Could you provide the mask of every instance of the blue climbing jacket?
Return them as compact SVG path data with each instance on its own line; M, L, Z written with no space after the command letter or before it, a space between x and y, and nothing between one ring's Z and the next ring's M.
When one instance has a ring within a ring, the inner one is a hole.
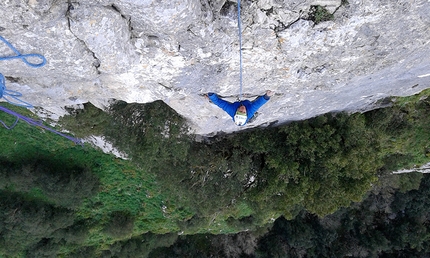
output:
M266 95L260 96L254 100L252 101L247 100L239 101L232 103L231 103L220 98L219 98L217 94L213 93L208 93L208 96L213 103L222 109L231 116L233 120L237 110L241 105L245 105L247 112L247 119L245 123L242 125L245 125L253 116L261 106L265 104L270 98L270 97Z

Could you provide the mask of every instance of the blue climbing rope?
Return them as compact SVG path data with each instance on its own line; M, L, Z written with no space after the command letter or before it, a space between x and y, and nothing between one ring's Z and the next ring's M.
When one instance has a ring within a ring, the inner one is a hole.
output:
M0 122L6 129L11 130L16 126L19 120L19 117L16 117L16 119L14 123L10 126L6 125L6 123L4 123L1 119ZM2 108L0 105L0 109Z
M6 89L5 82L5 77L0 72L0 98L2 98L2 97L8 102L14 105L23 107L27 108L31 108L33 107L31 104L20 99L18 98L23 96L22 95L20 92ZM17 102L12 101L10 98L14 99Z
M0 60L5 60L20 59L26 64L31 67L36 68L42 67L46 64L46 60L44 56L39 54L22 54L11 44L4 38L0 35L0 40L4 42L16 55L12 56L0 57ZM5 77L0 72L0 98L4 98L8 102L14 105L23 107L28 108L34 107L29 103L18 98L23 96L22 94L16 91L10 90L7 89L5 83ZM33 63L27 60L27 58L38 58L42 60L40 63Z
M0 120L0 124L2 124L6 129L10 130L14 128L17 124L20 119L33 126L37 126L61 136L70 140L82 146L84 145L80 139L69 136L49 127L42 124L42 122L37 121L1 106L0 107L0 111L2 111L16 117L15 121L10 127ZM23 55L5 39L0 35L0 40L4 42L9 48L15 52L16 56L0 57L0 61L1 60L21 59L24 63L34 68L38 68L43 66L46 64L46 60L44 56L39 54L27 54ZM14 105L29 108L33 107L32 105L18 98L22 96L22 94L16 91L6 89L5 82L5 77L0 72L0 98L4 97L3 98L10 103ZM43 61L39 63L33 63L27 60L27 58L38 58ZM18 102L12 102L9 98L16 100Z
M36 68L38 68L43 66L46 64L46 60L44 56L39 54L22 54L11 44L4 38L1 36L0 35L0 40L4 42L4 43L17 55L13 56L0 57L0 60L5 60L20 59L26 64L31 67ZM32 63L27 60L27 58L38 58L42 60L42 62L38 63Z
M32 126L34 126L39 127L52 132L63 137L72 141L76 144L83 146L83 142L78 138L73 137L62 133L58 131L47 126L43 125L41 121L37 121L33 119L26 116L20 114L4 107L0 106L0 111L2 111L9 114L14 116L17 118L13 125L12 126L8 126L2 121L0 121L0 123L8 129L12 129L17 124L20 119Z
M242 67L242 40L241 21L241 2L242 1L238 0L238 25L239 39L240 65L240 85L239 102L242 98L242 86L243 82L242 73L243 68Z

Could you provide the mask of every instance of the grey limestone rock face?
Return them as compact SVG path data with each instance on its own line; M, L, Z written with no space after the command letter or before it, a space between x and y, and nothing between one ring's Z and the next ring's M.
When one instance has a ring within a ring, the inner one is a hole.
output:
M256 121L244 127L237 127L225 113L201 96L206 92L216 92L234 102L239 93L239 46L237 20L237 2L226 0L96 0L78 1L56 0L6 0L0 2L0 34L23 53L41 53L49 60L44 67L36 69L27 66L19 60L1 61L0 72L7 77L6 88L22 92L25 100L50 112L56 117L66 114L64 107L89 101L104 109L110 99L144 103L161 99L189 120L196 134L212 134L220 131L231 132L252 127L308 118L331 111L360 111L373 108L378 100L394 95L410 95L430 87L430 51L430 0L358 0L354 1L336 0L242 0L241 11L243 49L243 93L251 98L264 93L269 88L277 93L262 109ZM311 6L324 6L334 19L316 24L311 19ZM0 44L0 55L5 56L14 54L4 44Z
M131 33L129 27L129 21L121 16L122 15L111 6L107 6L70 4L68 11L68 15L70 30L77 39L78 39L93 53L96 60L94 64L98 69L99 73L108 74L120 74L125 73L130 70L133 66L138 65L137 54L131 41Z

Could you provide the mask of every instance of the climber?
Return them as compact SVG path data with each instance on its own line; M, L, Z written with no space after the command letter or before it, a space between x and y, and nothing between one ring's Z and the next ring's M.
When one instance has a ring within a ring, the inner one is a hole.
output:
M245 125L254 115L258 109L268 101L273 94L273 91L267 90L265 95L257 97L254 101L245 100L241 101L237 101L233 103L231 103L220 98L219 98L217 94L209 92L206 96L206 98L210 99L213 103L222 109L230 115L233 119L236 125L241 126Z

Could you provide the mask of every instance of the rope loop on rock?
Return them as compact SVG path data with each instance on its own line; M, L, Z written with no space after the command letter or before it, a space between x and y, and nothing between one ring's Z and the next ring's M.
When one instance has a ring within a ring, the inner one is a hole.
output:
M16 55L14 56L12 56L0 57L0 60L5 60L20 59L26 64L31 67L36 68L38 68L44 66L46 63L46 59L43 55L37 54L22 54L10 43L4 38L1 36L0 35L0 40L4 42L10 49L14 51ZM27 60L27 58L37 58L41 59L41 62L39 63L33 63Z
M46 64L46 60L44 56L39 54L27 54L23 55L10 43L4 38L0 35L0 40L4 42L16 55L12 56L0 57L0 60L5 60L20 59L26 64L31 67L36 68L42 67ZM20 92L7 89L5 83L5 77L0 72L0 98L4 98L8 102L14 105L23 107L28 108L32 108L33 106L27 102L24 101L18 98L23 96ZM40 63L33 63L27 60L27 58L32 58L34 57L38 58L42 60Z
M242 69L243 71L242 64L242 39L241 20L241 2L242 1L238 0L238 28L239 40L240 66L240 85L239 102L242 98L242 88L243 82Z

